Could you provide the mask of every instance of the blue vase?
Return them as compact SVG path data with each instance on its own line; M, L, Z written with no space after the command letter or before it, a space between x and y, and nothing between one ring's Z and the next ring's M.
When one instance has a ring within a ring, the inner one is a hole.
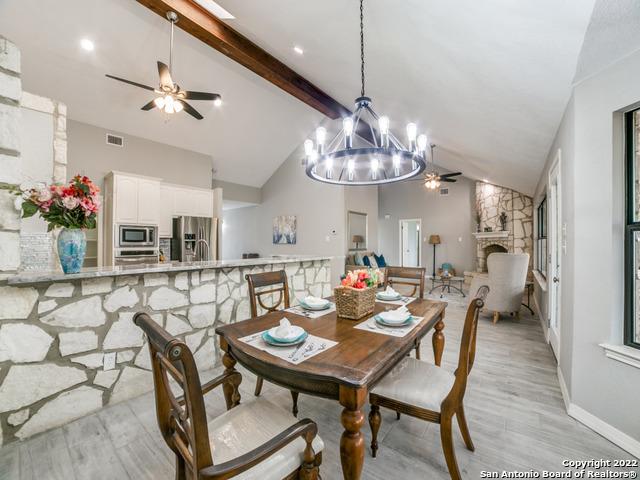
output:
M82 268L86 251L86 238L84 230L80 229L71 229L63 228L60 233L57 240L57 249L60 262L62 269L65 274L74 273L78 273Z

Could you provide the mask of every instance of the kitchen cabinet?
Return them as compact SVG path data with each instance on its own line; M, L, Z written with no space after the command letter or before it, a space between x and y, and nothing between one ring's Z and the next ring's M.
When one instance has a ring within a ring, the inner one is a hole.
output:
M169 185L163 184L160 185L159 220L159 237L171 237L172 235L173 221L172 221L175 209L174 205L175 201L175 188Z
M152 180L141 178L138 181L138 205L137 209L138 213L138 224L154 225L158 225L160 218L160 211L159 207L160 199L160 182L156 180Z
M202 217L206 217L210 218L213 217L213 194L211 190L193 190L191 194L193 201L193 214L190 216Z
M213 217L213 191L211 190L180 186L173 185L174 204L173 215L178 216Z
M138 217L138 179L134 177L123 176L119 175L113 177L114 183L113 189L114 201L114 218L117 223L137 223Z
M113 196L113 221L118 224L128 224L159 225L160 213L158 206L160 199L160 179L150 178L113 172L106 178Z

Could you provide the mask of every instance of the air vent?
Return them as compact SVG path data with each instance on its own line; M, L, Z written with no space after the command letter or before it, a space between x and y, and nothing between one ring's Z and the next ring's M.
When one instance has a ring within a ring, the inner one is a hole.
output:
M110 145L121 147L123 147L124 139L123 137L108 133L106 135L106 143Z
M441 188L440 191L440 195L446 196L449 195L449 188Z

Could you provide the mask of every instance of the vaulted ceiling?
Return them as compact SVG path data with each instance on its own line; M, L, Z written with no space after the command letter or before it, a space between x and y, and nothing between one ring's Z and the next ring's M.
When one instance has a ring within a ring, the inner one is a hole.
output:
M436 161L446 168L463 171L468 177L488 180L528 193L533 191L570 94L578 58L595 0L498 0L445 2L437 0L365 0L367 94L374 99L376 110L392 118L392 128L400 135L406 122L416 120L438 146ZM155 60L168 58L168 23L132 0L3 0L0 4L0 32L17 43L23 52L23 89L66 101L71 118L212 155L220 179L260 187L322 119L322 115L195 39L177 29L174 76L187 89L220 92L224 97L223 108L203 107L205 120L198 122L185 115L176 115L168 122L157 112L142 112L137 109L149 100L148 93L104 78L105 72L153 85L156 79ZM359 93L358 8L357 0L217 0L237 18L224 21L349 107ZM77 43L82 36L92 38L97 46L93 53L81 51ZM304 56L293 52L294 44L304 48Z

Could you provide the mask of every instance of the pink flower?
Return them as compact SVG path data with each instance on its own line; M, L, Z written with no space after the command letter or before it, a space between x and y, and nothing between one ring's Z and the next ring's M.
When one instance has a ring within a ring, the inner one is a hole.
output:
M78 205L79 205L80 201L77 197L71 196L64 196L62 199L62 204L66 209L71 210L75 209Z
M52 198L52 193L48 188L44 187L37 191L37 201L42 204L49 202Z

